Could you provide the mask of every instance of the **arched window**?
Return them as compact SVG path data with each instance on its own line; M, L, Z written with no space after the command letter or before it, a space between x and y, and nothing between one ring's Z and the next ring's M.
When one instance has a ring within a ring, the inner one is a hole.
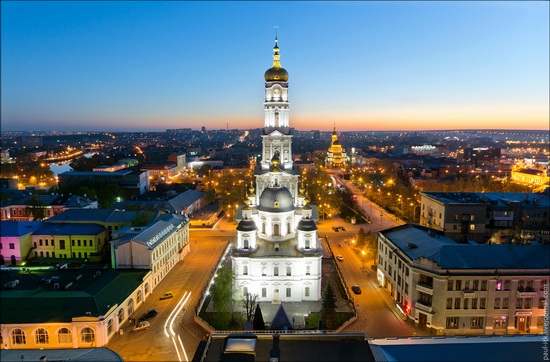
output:
M17 265L16 260L16 258L13 254L11 257L11 262L12 266L13 266Z
M262 233L265 234L266 232L266 224L264 221L262 224Z
M243 295L246 297L248 293L248 287L244 286L243 289Z
M306 239L305 242L305 247L306 249L310 249L311 247L311 243L309 239Z
M273 236L279 236L280 234L280 225L278 224L274 224L273 227Z
M26 344L26 338L25 333L23 330L19 329L14 329L12 332L12 344L16 345L25 344Z
M44 328L40 328L36 330L35 336L36 344L48 344L49 342L49 338L48 333Z
M92 328L88 327L84 327L81 331L81 342L84 343L93 343L95 340L95 336L94 331Z
M142 291L140 290L138 290L136 298L137 302L137 303L141 303L142 301Z
M278 267L274 267L274 271L273 272L274 276L278 276L279 274L279 269Z
M244 249L249 249L249 241L250 240L246 239L244 241Z
M127 309L128 315L129 317L134 311L134 303L133 299L130 299L128 303Z
M311 267L310 266L306 266L306 275L310 275L310 271Z
M144 288L145 295L147 295L149 292L149 284L147 283L145 283Z
M292 275L291 272L291 267L289 266L287 267L286 268L286 276L290 276Z
M248 275L248 266L244 265L246 266L243 266L243 275Z
M112 318L108 320L107 329L108 335L111 335L113 332L113 320Z
M67 343L72 343L72 335L71 331L67 328L61 328L58 333L58 341L60 344Z
M291 223L289 220L287 223L287 234L291 233L292 229Z
M124 308L120 308L122 309L119 309L118 316L118 321L120 325L123 322L124 318Z

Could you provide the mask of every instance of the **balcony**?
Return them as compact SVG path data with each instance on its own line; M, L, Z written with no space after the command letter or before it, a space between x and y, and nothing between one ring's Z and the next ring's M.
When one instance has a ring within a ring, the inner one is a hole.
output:
M518 288L516 295L517 298L530 298L537 297L538 295L538 293L531 288Z
M474 291L470 290L462 290L462 297L465 298L475 298L476 294Z
M429 295L433 295L433 286L431 286L424 284L420 284L420 283L416 285L416 290L424 293Z
M427 305L423 304L423 302L419 300L417 300L415 304L415 308L419 310L424 311L430 313L432 313L432 307Z

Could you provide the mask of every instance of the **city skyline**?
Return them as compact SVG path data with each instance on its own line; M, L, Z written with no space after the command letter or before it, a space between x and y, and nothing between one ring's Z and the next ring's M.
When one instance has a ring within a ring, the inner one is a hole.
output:
M549 100L548 79L548 2L395 2L281 2L244 3L236 2L2 2L2 131L48 130L85 131L161 131L171 128L256 128L262 125L263 74L271 65L275 31L272 26L277 23L282 66L289 71L290 126L302 130L313 129L346 131L359 130L516 129L548 129Z

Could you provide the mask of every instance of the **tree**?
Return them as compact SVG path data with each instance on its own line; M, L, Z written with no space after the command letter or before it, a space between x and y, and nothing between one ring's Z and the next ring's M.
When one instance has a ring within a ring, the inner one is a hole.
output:
M45 218L45 208L46 204L35 196L34 196L27 202L27 206L25 210L27 217L32 217L33 220L38 221L39 221Z
M143 226L148 225L151 221L152 217L152 213L147 211L142 211L137 213L135 218L131 221L131 226Z
M227 329L232 318L233 304L233 292L234 276L230 267L222 266L219 270L215 279L215 280L210 289L211 298L214 308L217 313L215 318L218 329Z
M361 227L358 232L356 237L357 241L357 246L360 247L364 246L366 241L366 235L364 229Z
M320 315L320 319L326 329L335 329L338 325L338 321L336 313L336 298L330 282L329 282L326 287L322 296L322 301Z
M371 259L376 260L376 259L378 255L378 240L376 236L369 231L366 235L365 240L365 241L367 248L367 253L369 260Z
M256 294L247 293L244 298L242 302L242 305L245 310L246 317L246 321L248 322L252 321L252 318L256 308L257 304L258 295Z
M264 330L266 329L265 324L261 310L260 305L258 304L255 309L254 317L253 322L253 329L256 330Z

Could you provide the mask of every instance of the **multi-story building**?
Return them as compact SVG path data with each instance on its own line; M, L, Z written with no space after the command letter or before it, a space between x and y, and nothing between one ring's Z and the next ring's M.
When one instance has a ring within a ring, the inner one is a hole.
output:
M32 238L32 233L36 230L43 226L43 222L29 221L6 221L2 220L0 223L0 265L9 265L14 266L19 265L27 258L31 255L33 249Z
M318 301L321 296L321 268L322 248L317 233L316 221L318 218L316 210L307 204L304 187L299 187L300 168L293 164L292 147L293 130L289 127L288 72L280 65L279 48L276 41L273 58L273 66L264 73L265 84L264 125L262 132L262 147L261 160L255 168L256 191L252 186L244 207L239 209L235 218L239 221L231 255L232 266L235 276L235 283L241 294L256 294L259 301L276 303L285 302Z
M177 164L173 162L164 162L162 163L148 163L141 166L141 171L148 171L150 177L154 179L168 179L172 177L177 175L179 171Z
M465 163L474 165L476 167L498 166L500 162L501 156L501 148L469 148L465 148L457 153L457 163Z
M164 214L156 221L146 226L140 227L131 226L120 229L113 234L113 239L111 243L112 267L118 269L149 269L152 273L151 281L153 289L190 250L189 239L189 218L180 215Z
M440 231L412 224L407 224L379 232L378 240L378 259L377 280L382 287L387 290L407 319L422 328L431 328L439 334L477 334L542 333L547 304L544 299L547 295L550 270L550 246L536 243L523 245L462 244L448 238Z
M550 242L550 195L546 193L462 192L423 192L421 197L420 224L442 231L450 238L464 243L471 240L481 243L524 243L534 241L545 243Z
M76 195L59 195L55 194L49 195L33 195L29 193L21 191L21 195L10 200L0 204L0 220L34 221L36 216L40 215L39 220L43 219L47 219L68 209L97 209L98 205L97 200L93 200Z
M92 255L103 252L109 238L108 230L104 227L98 224L48 223L46 222L42 227L32 233L33 251L33 257L38 258L82 259L86 259Z
M177 166L177 172L181 173L185 171L186 165L186 154L184 153L173 153L169 155L168 160L170 162L174 162Z

